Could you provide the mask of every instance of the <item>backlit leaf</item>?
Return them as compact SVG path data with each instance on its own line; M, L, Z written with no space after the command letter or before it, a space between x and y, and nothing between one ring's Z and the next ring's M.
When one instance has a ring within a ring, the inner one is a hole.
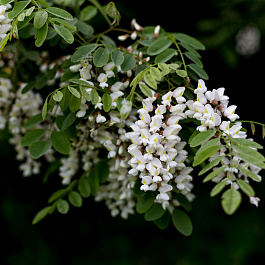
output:
M231 188L223 193L222 198L221 204L225 213L229 215L231 215L236 211L240 204L242 199L241 196L240 192L233 188Z
M173 211L172 216L172 220L175 227L179 232L186 236L187 236L191 235L193 228L192 223L188 215L184 212L176 208Z

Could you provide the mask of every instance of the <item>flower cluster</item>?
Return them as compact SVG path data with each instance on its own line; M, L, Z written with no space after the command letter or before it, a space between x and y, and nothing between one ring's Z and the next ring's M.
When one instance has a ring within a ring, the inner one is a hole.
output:
M9 19L8 17L8 13L5 11L13 7L9 4L5 5L0 5L0 40L4 38L7 34L6 34L12 27L11 25L12 19Z
M234 189L239 189L236 179L242 179L247 183L249 182L247 175L241 172L238 168L248 168L257 175L258 179L261 180L261 178L258 174L261 169L255 165L249 164L239 158L238 153L231 144L228 137L237 138L247 138L246 132L241 130L242 128L242 124L235 121L240 117L235 113L236 105L229 105L229 97L224 94L224 88L213 89L212 91L207 91L204 80L199 80L198 85L194 92L197 96L196 101L190 100L185 104L190 108L185 113L188 117L195 118L201 122L201 125L196 128L200 131L205 131L209 129L213 129L220 132L213 137L220 138L219 145L221 145L221 135L223 135L227 146L223 145L219 151L212 155L209 159L210 162L219 157L222 156L221 165L225 169L211 180L217 183L225 181L227 185L231 185ZM250 196L250 203L258 205L259 198ZM220 167L215 167L214 170L216 170Z
M184 162L187 157L187 152L183 149L187 142L181 140L179 133L182 128L178 122L186 117L184 110L186 109L185 98L182 96L186 88L180 87L167 93L160 98L156 93L152 98L143 99L143 108L138 110L140 119L131 126L133 132L127 133L127 137L133 142L128 148L128 152L133 156L129 163L132 168L128 173L132 175L136 175L140 172L140 176L142 183L141 190L148 191L159 191L155 201L162 204L163 208L168 208L172 199L172 192L179 192L185 194L190 201L194 197L190 192L193 186L191 182L192 178L189 174L192 170L191 166L187 168Z

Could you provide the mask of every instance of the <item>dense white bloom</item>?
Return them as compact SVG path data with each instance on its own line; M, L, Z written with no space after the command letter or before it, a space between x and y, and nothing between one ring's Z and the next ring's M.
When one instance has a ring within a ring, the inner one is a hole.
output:
M131 126L134 132L127 133L127 137L134 143L128 147L128 151L133 157L129 162L132 168L129 172L136 176L139 171L142 184L140 189L146 191L160 191L154 202L161 203L164 209L169 208L172 197L173 187L177 187L178 191L186 195L191 191L192 185L188 184L193 178L187 174L191 171L189 168L185 176L181 170L186 167L184 163L187 156L187 152L183 148L185 144L178 135L182 127L177 123L187 116L183 113L186 107L184 103L186 100L182 98L185 88L181 87L171 91L162 96L161 105L156 104L156 98L148 98L143 100L143 108L138 110L140 119L135 124ZM176 100L178 104L172 102ZM169 118L165 119L166 115Z

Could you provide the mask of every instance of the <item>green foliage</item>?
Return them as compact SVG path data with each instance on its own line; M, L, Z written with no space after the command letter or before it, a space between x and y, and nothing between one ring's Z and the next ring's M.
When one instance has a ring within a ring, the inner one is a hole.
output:
M23 75L28 81L21 91L22 95L37 90L45 97L41 113L26 118L21 145L28 148L32 159L42 158L51 148L55 152L55 161L46 171L45 180L58 169L63 158L69 158L73 149L79 159L86 151L85 147L89 146L89 152L98 147L98 157L82 162L90 165L85 169L78 164L78 170L69 184L65 188L55 191L48 200L48 206L39 211L33 220L35 224L56 210L63 214L68 213L71 206L82 207L84 197L100 195L103 189L113 181L109 171L113 170L109 158L115 158L117 163L128 163L128 159L123 153L128 146L123 142L118 150L113 151L114 155L107 156L104 147L111 137L104 135L105 130L111 135L117 130L123 131L131 123L129 115L136 113L141 106L143 98L156 97L161 104L163 95L177 87L184 87L186 99L196 100L193 92L195 88L193 81L197 82L200 77L205 80L209 78L204 69L199 51L205 50L205 45L197 39L182 33L169 33L160 28L151 26L142 28L134 22L131 31L119 28L120 14L114 2L110 2L103 7L97 0L90 0L91 5L83 6L84 2L61 1L57 0L52 8L45 0L33 1L18 1L14 3L13 8L8 14L9 19L13 19L11 31L0 42L0 51L12 38L19 38L19 32L22 38L35 38L35 45L39 51L25 49L23 57L17 61L30 63L26 66L33 71L31 64L40 60L42 65L51 59L45 56L46 45L60 50L60 54L73 51L73 56L63 56L56 59L48 70L37 71L33 78L27 73ZM208 182L221 175L225 178L215 185L209 194L212 198L223 191L225 187L231 185L222 195L221 204L226 214L231 215L236 211L241 202L241 194L238 188L249 197L255 197L255 191L248 182L247 176L258 183L261 179L257 174L250 170L252 165L265 169L265 157L255 149L263 149L262 145L248 139L234 138L219 129L219 125L212 129L200 132L193 127L201 122L191 118L181 119L180 123L183 128L183 139L189 143L189 156L187 160L179 161L172 159L172 163L186 163L192 167L201 166L198 176L207 173L202 182ZM125 185L134 185L133 194L136 205L136 213L143 214L146 221L153 221L158 228L165 229L169 226L171 218L175 228L185 236L191 235L193 228L189 216L182 210L191 211L192 205L185 193L178 187L175 181L170 194L168 209L157 200L158 192L142 191L140 178ZM100 13L109 25L109 29L95 34L93 26L94 18ZM126 49L111 38L111 31L121 31L124 39L131 38L134 43ZM231 169L225 164L226 158L231 160L234 153L245 165L237 164ZM170 169L168 173L182 176L181 168ZM100 74L105 74L108 83L101 82L98 78ZM163 117L165 126L172 115L168 114ZM116 197L109 199L114 201L123 198L125 192ZM96 119L107 117L107 121L101 124ZM160 191L165 183L159 182L156 189ZM90 136L98 133L97 144ZM251 131L255 134L255 124L251 122ZM1 0L1 4L8 4L11 0ZM77 141L85 138L84 146ZM123 181L122 173L116 182ZM164 128L156 133L162 136ZM174 99L174 105L178 105L180 101ZM123 85L119 88L115 87L119 82ZM183 152L173 145L179 154ZM122 141L123 134L116 142ZM119 123L117 128L111 125ZM262 125L263 137L265 126ZM215 104L209 100L207 104ZM85 78L86 74L93 77ZM170 104L165 109L170 110ZM79 130L83 125L84 131ZM135 34L138 40L134 41ZM18 51L23 48L17 47Z
M236 211L240 204L242 199L241 196L240 192L233 188L230 188L230 189L224 192L222 196L222 200L221 202L223 209L224 210L226 214L231 215Z
M186 236L187 236L191 235L193 228L192 224L190 219L186 213L178 209L174 209L172 216L172 220L174 225L179 232Z

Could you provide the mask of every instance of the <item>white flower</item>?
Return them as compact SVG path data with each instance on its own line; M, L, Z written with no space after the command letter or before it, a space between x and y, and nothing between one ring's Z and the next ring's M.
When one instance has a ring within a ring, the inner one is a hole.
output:
M250 203L255 205L257 207L260 200L258 197L254 197L250 196L249 199L250 199Z
M91 75L90 70L86 68L83 68L79 70L81 78L85 79L86 80L90 80L91 79Z
M240 117L236 114L235 115L235 110L237 107L236 105L232 105L230 106L224 110L223 114L224 116L229 118L232 121L234 121Z
M112 92L116 92L124 88L124 84L123 83L118 81L119 82L114 83L111 87L110 89Z
M100 82L99 86L103 88L106 87L108 87L108 84L106 83L108 79L107 75L103 73L102 73L98 76L97 81Z
M150 115L149 115L147 110L143 109L139 109L138 112L140 115L141 120L145 123L148 124L149 124L151 120Z
M157 115L153 116L151 119L150 128L150 132L155 132L159 130L160 130L162 123L162 118L161 118L159 114L159 116Z
M149 98L145 99L143 101L143 107L146 111L150 112L153 111L153 107L152 103Z
M162 97L162 104L167 106L168 104L168 107L171 103L171 98L173 94L173 93L174 92L170 91L163 96Z
M173 92L173 96L177 101L177 103L182 103L186 101L186 100L183 96L184 90L185 92L185 87L180 87L176 88Z
M81 64L78 64L70 66L70 68L69 68L71 72L78 72L78 70L83 66ZM90 79L89 77L88 79ZM82 78L82 75L81 76Z
M106 121L106 118L99 113L97 116L96 121L98 123L102 123Z
M160 25L157 25L154 30L154 37L157 38L159 34L160 29Z
M164 105L158 105L156 110L155 111L156 116L157 115L161 115L162 118L164 116L162 115L166 113L166 106Z
M206 88L204 80L200 79L198 81L198 85L197 89L194 90L194 92L195 94L204 93L207 91L207 88Z

